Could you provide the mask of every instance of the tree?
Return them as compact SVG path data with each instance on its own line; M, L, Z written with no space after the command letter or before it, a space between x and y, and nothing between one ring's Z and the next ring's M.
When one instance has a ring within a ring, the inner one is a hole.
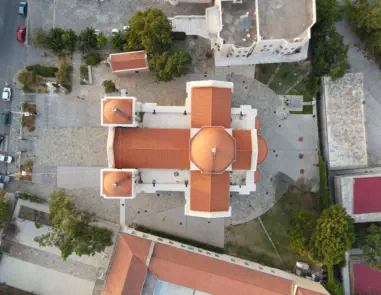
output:
M338 205L333 205L323 211L318 219L315 232L312 238L316 254L320 260L329 267L338 264L345 259L345 252L350 249L355 240L354 221L346 212L344 208Z
M179 77L185 73L192 60L189 54L185 51L175 51L173 52L165 52L160 55L155 55L151 60L149 64L151 68L155 73L155 78L159 81L170 81L175 77Z
M123 48L125 41L123 37L120 33L112 33L110 37L110 44L113 49L118 50L123 50Z
M12 213L12 210L11 205L5 198L5 192L4 190L0 190L0 230L4 228L4 224L8 221Z
M143 12L138 10L129 21L130 30L126 34L126 48L130 50L136 50L144 48L148 54L160 54L168 50L172 47L172 27L170 22L168 19L160 9L154 9L149 8Z
M108 229L97 227L93 225L97 220L93 214L78 211L70 196L62 190L51 193L51 201L49 205L49 219L53 229L48 233L35 238L39 245L44 247L49 246L53 246L60 249L62 258L66 260L73 252L79 256L84 255L94 255L105 250L106 247L112 245L112 232Z
M293 213L290 218L287 225L287 234L289 238L291 248L295 250L299 255L304 256L309 256L313 246L311 243L312 237L314 233L316 227L317 215L314 211L301 209Z
M97 36L95 30L92 28L88 27L86 28L80 32L78 40L78 48L82 53L83 54L94 50L97 49L98 43L98 37L100 36Z
M56 73L56 80L58 84L63 84L61 85L70 84L71 79L72 67L72 66L66 63L63 63L60 67L58 71Z
M107 40L106 36L102 33L100 33L97 37L97 43L99 48L104 48L107 44Z
M363 251L364 256L365 258L365 262L369 264L370 267L374 270L381 271L381 226L373 224L368 227L366 236L364 240L360 242L360 247Z
M46 48L47 46L47 32L41 28L39 28L35 30L33 35L32 42L33 46L37 47L38 48Z
M72 54L75 50L77 40L77 36L73 30L66 30L66 31L60 28L52 28L48 31L46 39L46 48L52 51L54 54L59 55Z
M112 80L106 80L102 82L103 87L104 85L105 93L109 93L116 92L117 90L115 84Z

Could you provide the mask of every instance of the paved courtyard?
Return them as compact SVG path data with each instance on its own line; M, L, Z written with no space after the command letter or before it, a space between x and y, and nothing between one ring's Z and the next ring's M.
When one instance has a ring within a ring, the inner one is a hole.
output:
M29 14L30 18L29 25L32 31L37 28L41 28L48 29L54 26L79 31L86 27L92 27L100 30L108 36L114 28L120 29L127 24L130 17L138 10L144 10L147 8L159 8L163 10L165 14L169 16L180 15L204 15L206 6L202 4L181 4L177 6L173 6L167 3L163 0L106 0L102 1L86 0L58 0L54 1L46 0L32 0L28 2L29 6Z

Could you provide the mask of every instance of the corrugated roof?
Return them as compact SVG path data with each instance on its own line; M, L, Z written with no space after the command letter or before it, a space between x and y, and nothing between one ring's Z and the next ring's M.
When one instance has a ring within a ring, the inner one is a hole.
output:
M102 179L103 177L102 185L103 183L102 191L104 196L109 197L132 197L132 173L128 171L102 171Z
M111 54L110 57L113 72L114 71L132 70L137 69L148 68L148 66L146 62L146 55L144 51L139 51L135 52L129 52L118 54Z
M138 239L129 235L120 235L118 240L116 249L112 260L112 264L105 283L104 295L126 294L131 295L140 295L143 288L148 268L146 267L145 262L151 245L151 241L143 239Z
M231 128L231 103L232 93L230 88L206 87L196 87L191 89L191 128L200 128L204 126L219 126L227 128Z
M115 128L114 148L115 162L115 168L142 168L165 169L190 169L189 151L190 129L162 129L140 128Z
M236 160L233 164L232 166L233 170L250 170L251 168L252 150L251 131L249 130L233 130L232 134L235 139L236 143Z
M190 182L190 209L194 211L212 212L229 211L230 186L230 176L229 172L225 172L221 174L204 174L198 171L191 171Z
M132 109L133 99L108 99L103 102L103 124L132 124L132 118L135 114L132 114Z
M235 161L235 140L223 127L203 127L192 137L190 144L190 160L204 173L221 173Z
M159 279L204 292L216 295L230 295L234 294L247 295L259 294L264 295L274 295L285 294L289 295L291 292L292 281L243 267L223 261L202 255L197 254L167 245L157 243L154 249L149 268Z

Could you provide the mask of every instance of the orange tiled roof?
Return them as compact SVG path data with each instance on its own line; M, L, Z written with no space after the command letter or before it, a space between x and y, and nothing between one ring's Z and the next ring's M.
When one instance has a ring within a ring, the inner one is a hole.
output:
M103 123L108 124L132 124L132 116L135 114L132 114L132 106L133 102L132 99L108 99L103 102Z
M255 128L257 131L258 132L259 132L261 124L260 120L257 116L255 119Z
M151 244L151 241L143 239L139 239L132 236L123 234L119 236L116 249L112 260L112 264L107 277L107 278L103 295L127 294L132 295L140 295L143 288L148 268L145 264Z
M190 180L190 192L191 196L190 201L190 209L194 211L208 212L212 212L229 211L230 186L230 176L229 172L225 172L221 174L204 174L198 171L191 171Z
M226 170L227 167L235 161L235 139L221 127L203 127L194 135L190 142L190 160L204 173L221 173Z
M102 191L104 196L109 197L132 197L132 173L128 171L103 171L102 174L103 180L103 184Z
M135 52L129 52L118 54L113 54L109 57L111 57L111 62L113 72L114 71L133 70L137 69L148 68L148 66L146 62L146 55L144 51L139 51Z
M268 153L268 145L266 141L262 136L258 134L258 157L257 164L259 165L263 163L267 157Z
M221 126L227 128L231 128L231 103L232 93L230 88L204 87L196 87L191 89L191 128L200 128L204 126Z
M296 294L297 295L321 295L321 293L309 290L302 288L298 288Z
M260 180L261 174L259 169L257 166L257 169L254 174L254 183L256 183Z
M190 169L189 152L190 129L163 129L141 128L115 128L114 148L115 168L134 168L171 169Z
M233 130L232 134L235 139L236 143L236 160L233 164L232 166L233 170L250 170L251 168L252 149L251 132L250 130Z

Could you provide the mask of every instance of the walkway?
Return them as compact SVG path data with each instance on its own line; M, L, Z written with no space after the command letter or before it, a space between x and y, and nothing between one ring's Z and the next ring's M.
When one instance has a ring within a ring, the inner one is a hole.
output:
M336 26L337 31L344 37L344 43L349 44L348 58L351 68L351 72L362 72L364 76L364 92L368 101L367 116L368 123L367 127L369 162L369 166L376 166L381 165L381 95L380 97L381 89L381 72L379 68L373 60L366 58L363 51L360 47L361 43L360 39L352 32L349 23L345 20L337 23Z

